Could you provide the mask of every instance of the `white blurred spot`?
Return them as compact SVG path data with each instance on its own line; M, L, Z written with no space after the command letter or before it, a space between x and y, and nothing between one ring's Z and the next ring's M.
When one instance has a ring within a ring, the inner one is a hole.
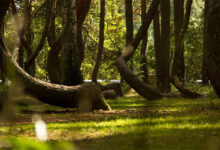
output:
M32 116L32 120L35 124L35 128L36 136L40 141L47 141L48 137L47 128L46 124L42 119L40 115L36 115L36 114Z

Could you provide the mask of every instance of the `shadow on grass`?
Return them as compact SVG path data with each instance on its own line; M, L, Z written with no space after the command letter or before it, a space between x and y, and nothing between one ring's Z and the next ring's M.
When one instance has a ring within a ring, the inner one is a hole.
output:
M86 139L78 141L73 141L77 147L82 150L110 150L114 149L131 150L162 150L160 149L167 150L180 150L184 149L189 150L193 150L197 149L202 150L218 150L220 147L220 142L219 144L220 139L219 135L220 131L219 127L217 130L209 129L175 129L157 130L151 131L153 130L146 129L139 132L132 132L124 134L110 136L98 138L90 139Z

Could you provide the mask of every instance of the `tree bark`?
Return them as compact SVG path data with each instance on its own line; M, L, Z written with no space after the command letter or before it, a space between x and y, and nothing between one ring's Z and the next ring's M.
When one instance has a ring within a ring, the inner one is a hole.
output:
M100 85L101 90L104 92L105 91L111 90L115 91L116 95L117 96L121 96L122 98L123 94L121 87L121 84L119 83L112 83L110 84L104 85Z
M132 1L134 0L125 0L125 13L126 29L126 46L127 46L132 42L133 38L133 33L134 29L133 24L133 8ZM129 68L133 71L133 61L131 57L130 62Z
M3 29L4 24L3 21L5 17L5 16L10 4L10 0L1 0L0 3L0 33L3 33L0 35L0 39L4 38L3 37L4 29L3 31L4 27ZM0 48L0 70L3 76L1 77L4 78L6 71L5 73L6 69L5 71L6 67L5 69L6 65L4 59L5 58L4 55L3 51ZM0 113L2 113L3 106L5 105L6 99L2 94L1 92L0 94ZM4 93L3 93L4 95L6 94Z
M99 34L99 39L98 52L96 60L96 62L92 75L92 82L97 83L97 78L99 70L101 64L103 51L104 39L104 29L105 25L104 27L105 13L105 0L100 0L100 18L99 31L100 29Z
M82 111L91 111L97 109L110 110L110 108L105 102L103 98L103 96L99 87L95 84L86 84L75 86L69 87L71 86L66 86L54 84L51 84L34 78L28 74L21 68L19 66L13 58L10 52L5 44L4 39L3 32L0 32L0 51L7 60L7 65L12 67L8 68L12 71L7 75L7 77L15 82L20 82L24 91L25 92L29 94L33 95L39 99L41 101L50 104L58 106L67 107L71 107L80 109ZM3 19L9 6L10 1L6 0L2 0L4 1L0 1L0 23L2 26L3 22ZM91 107L86 107L91 109L85 110L81 108L86 108L82 105L86 101L87 101L87 105L89 101L89 103Z
M151 23L159 4L159 0L154 0L151 4L151 5L145 19L143 23L139 29L133 41L127 46L125 51L121 54L116 61L116 65L118 69L119 72L125 81L135 90L142 96L147 99L152 100L162 98L162 95L157 91L153 89L138 78L127 66L126 61L130 59L132 56L139 44L141 40L145 37L150 24Z
M160 17L159 13L160 14L159 10L158 10L155 15L153 21L154 38L154 46L155 50L156 66L156 81L158 90L159 90L160 84L160 79L159 72L161 64L160 57L161 57L160 53L161 55L161 36L160 21Z
M148 33L148 32L147 30L146 36L143 38L141 48L141 66L142 80L146 83L148 83L148 75L147 60L146 55L147 49ZM147 14L146 13L146 0L141 0L141 11L142 13L141 18L143 24L145 18Z
M0 3L0 33L4 33L4 25L3 21L5 17L7 11L9 7L11 1L9 0L1 0ZM0 65L1 75L3 83L5 82L6 72L7 74L6 69L6 60L4 56L3 51L0 50ZM0 39L3 38L3 34L1 34L0 37ZM0 107L4 104L2 103Z
M48 0L47 7L47 19L49 19L51 15L51 20L48 31L47 37L50 48L50 51L48 52L47 61L47 69L49 78L51 83L61 84L61 76L60 61L59 56L61 49L61 40L59 36L57 39L55 29L56 31L55 20L56 0ZM55 7L52 13L51 11L52 11L51 7L53 7L53 3L54 3Z
M208 63L207 57L208 45L207 26L207 22L208 18L207 17L207 13L209 8L208 7L209 0L205 0L204 16L204 20L203 35L203 57L202 72L202 83L206 85L207 84L208 84L207 68L208 70L207 66L207 61Z
M82 26L86 18L86 17L88 14L91 2L91 0L80 0L80 1L77 5L77 13L78 11L77 16L77 44L79 55L78 53L79 57L79 65L81 66L82 63L84 58L85 48L84 46L85 44L83 40L82 33Z
M82 83L84 81L83 80L79 64L79 60L78 51L76 43L76 25L75 5L75 1L64 0L63 7L64 12L63 21L64 32L61 39L62 43L61 60L61 73L62 83L65 85L77 85Z
M161 62L159 67L158 65L158 70L157 70L159 82L159 87L158 87L161 92L166 93L170 92L171 88L170 90L170 0L161 0L161 39L161 50L158 57L160 62Z
M191 91L191 90L187 88L183 85L182 85L177 73L178 73L178 68L181 67L180 64L181 57L183 57L180 51L181 49L182 48L177 48L179 49L176 49L174 57L172 72L171 77L171 81L176 88L186 97L193 98L200 97L201 95L199 93ZM181 42L181 45L185 44L184 43L184 37L187 30L190 18L191 8L192 4L192 0L188 0L186 5L186 9L184 19L184 21L179 33L177 41Z
M25 19L23 19L23 23L22 27L18 17L17 10L14 0L11 0L11 4L12 12L14 19L16 30L16 31L18 35L20 40L24 35L24 30L23 28L25 23ZM18 46L17 44L18 50L19 51L13 53L18 53L16 57L16 59L20 67L23 68L24 62L24 51L23 46L21 42L17 42L20 44Z
M174 17L175 35L175 51L173 63L172 74L177 76L178 77L180 81L184 83L185 73L184 53L184 38L181 38L180 33L183 27L184 19L184 0L174 0ZM191 11L189 10L188 10L186 11ZM187 14L190 15L190 13ZM187 21L186 19L185 22ZM190 4L189 2L188 4Z
M33 37L33 32L31 24L32 24L31 15L32 17L32 0L25 0L24 3L25 3L24 6L24 25L23 29L24 33L20 33L25 35L26 43L30 49L27 49L27 53L26 60L24 63L24 67L25 71L29 73L30 75L34 76L36 71L35 72L36 67L35 63L35 59L31 60L33 61L28 63L27 62L32 56L34 52L31 48L32 47ZM24 35L20 35L22 36Z
M211 2L210 0L209 8L207 14L207 41L207 59L207 69L208 77L218 97L220 97L220 77L219 79L220 73L220 41L220 1L218 0L212 0Z

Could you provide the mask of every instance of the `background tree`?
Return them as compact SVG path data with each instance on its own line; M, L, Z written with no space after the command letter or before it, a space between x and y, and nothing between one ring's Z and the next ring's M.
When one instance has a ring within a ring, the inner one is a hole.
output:
M65 85L75 85L80 84L84 81L83 80L79 64L79 55L76 43L76 28L77 24L75 14L76 9L75 4L76 6L75 1L73 1L65 0L63 3L63 14L64 12L63 19L63 25L64 31L61 40L62 44L61 59L61 71L62 83Z
M132 26L134 26L133 23L133 0L125 0L125 12L126 28L126 46L127 46L132 42L133 38L134 27ZM129 62L130 62L129 68L130 67L132 71L133 69L133 62L132 57Z
M103 51L104 37L105 21L104 23L105 19L105 0L100 0L100 19L99 30L100 28L99 35L99 40L98 51L97 55L96 62L92 75L92 82L97 83L97 77L99 69L101 64Z
M204 11L204 19L203 34L203 57L202 72L202 80L203 84L208 84L207 68L207 60L208 62L207 58L208 42L207 27L207 19L208 19L207 17L209 1L207 0L205 0L204 5L205 5L204 8L205 6Z
M141 62L140 60L141 65L141 69L143 81L146 83L148 83L148 73L147 62L146 58L147 46L148 36L148 32L147 32L145 37L143 38L141 48ZM141 19L142 23L143 23L146 16L147 15L146 10L146 0L141 0Z
M175 36L175 54L173 62L172 74L177 76L178 77L180 81L184 83L185 73L184 53L184 35L181 36L180 33L182 32L181 30L186 30L184 29L183 29L184 17L184 0L174 0L174 26L175 32L174 30ZM190 15L190 14L191 13L187 14ZM187 20L184 21L187 22ZM190 11L192 10L187 10ZM189 16L188 18L190 18ZM185 28L187 28L186 26ZM192 2L191 3L192 5Z
M212 0L211 2L210 0L209 8L207 14L207 35L208 39L207 44L207 66L208 76L215 91L219 98L220 96L220 82L219 78L220 72L220 51L219 53L220 45L220 5L220 1L216 0Z
M77 44L79 55L79 65L81 66L82 63L84 58L85 45L85 41L83 39L82 30L82 26L86 18L86 17L88 14L91 2L91 0L79 0L77 4L76 17L77 15Z
M153 89L138 78L127 66L126 61L129 60L137 48L140 42L146 35L148 28L157 10L159 4L159 0L154 0L151 4L151 5L146 16L146 18L145 20L139 29L132 43L127 46L125 51L123 52L121 56L120 55L116 61L116 65L121 75L126 82L142 96L146 98L146 99L153 100L157 99L162 98L162 95L157 91Z
M55 83L59 84L63 83L61 81L61 75L60 60L59 56L61 49L61 39L62 33L59 33L61 34L57 36L56 33L56 26L55 22L56 16L56 5L57 1L52 0L48 0L47 7L46 16L48 17L46 18L51 17L51 21L49 27L47 36L48 42L50 49L49 53L48 51L47 62L47 70L49 77L51 83ZM53 12L50 12L53 10L49 9L53 6L53 2L55 4Z
M179 31L176 41L177 39L178 43L177 41L179 48L175 49L175 51L173 63L172 69L171 80L174 85L184 96L193 98L201 96L199 93L192 91L184 86L179 79L177 75L179 73L177 72L182 72L177 70L181 70L182 62L184 55L183 57L183 52L181 52L183 49L184 41L184 37L188 27L190 16L191 12L192 0L188 0L186 4L186 9L184 17L184 21L180 30L175 29L177 30L174 31Z

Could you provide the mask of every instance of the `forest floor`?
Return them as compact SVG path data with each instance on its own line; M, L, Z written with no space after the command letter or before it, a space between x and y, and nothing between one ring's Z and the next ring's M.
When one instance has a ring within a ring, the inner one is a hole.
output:
M9 147L14 144L14 149L36 149L47 150L51 149L64 150L68 149L89 150L130 150L135 149L139 150L146 149L159 150L163 149L168 150L175 150L182 149L189 150L193 149L208 150L215 150L220 149L220 100L212 98L189 99L179 98L166 98L155 101L147 101L141 97L136 95L132 95L114 100L107 100L113 110L109 111L97 111L90 113L79 114L75 109L66 109L43 104L38 104L27 106L23 106L19 105L14 108L15 116L11 122L10 126L1 121L0 124L0 147ZM34 126L31 119L33 114L40 114L45 122L47 123L48 135L48 142L37 142Z

